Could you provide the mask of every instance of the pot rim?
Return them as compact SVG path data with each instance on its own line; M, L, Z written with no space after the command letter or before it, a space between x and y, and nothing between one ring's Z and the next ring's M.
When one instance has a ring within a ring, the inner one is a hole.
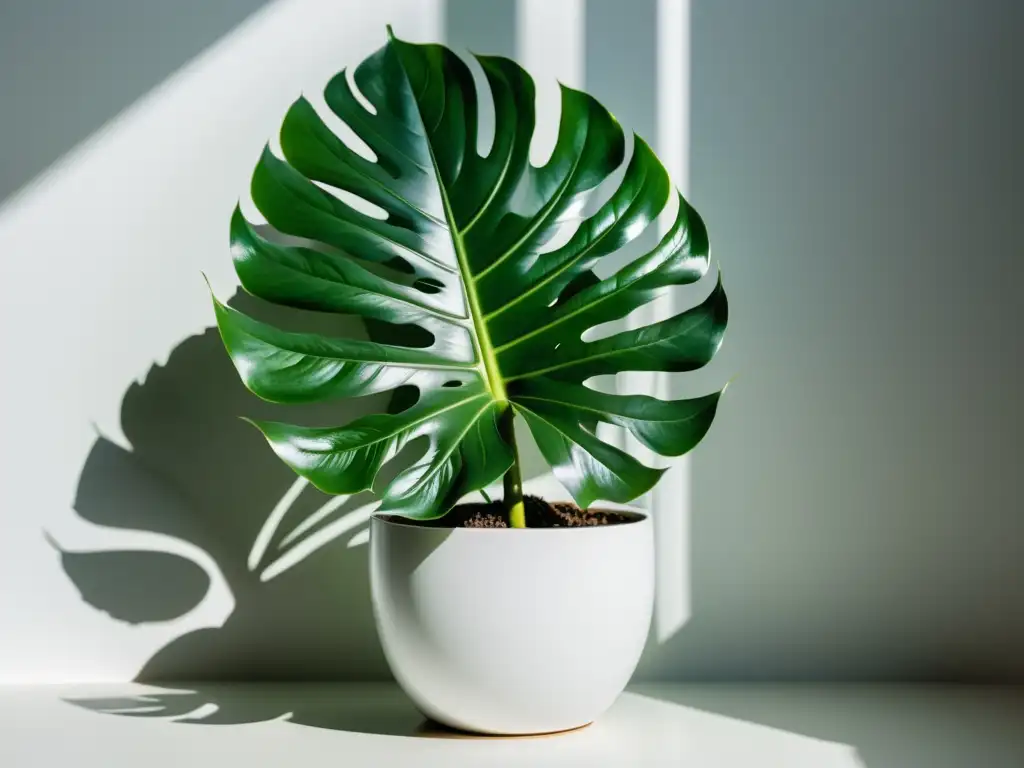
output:
M598 512L623 512L635 515L635 519L609 525L548 527L542 528L533 527L519 528L483 528L456 526L433 526L423 525L415 519L388 513L373 512L370 520L384 525L430 531L454 531L480 533L487 535L495 531L538 532L599 531L608 531L650 522L651 514L648 510L632 505L607 502L605 506L593 507L587 509ZM457 504L453 509L467 504Z

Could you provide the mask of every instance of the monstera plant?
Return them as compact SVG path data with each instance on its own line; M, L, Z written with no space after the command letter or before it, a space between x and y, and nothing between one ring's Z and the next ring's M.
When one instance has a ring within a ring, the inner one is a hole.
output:
M490 732L527 732L579 725L579 708L548 701L553 711L537 718L479 707L468 715L446 693L425 696L413 662L404 664L401 635L416 634L386 606L407 599L394 596L400 537L438 534L413 522L443 517L464 497L504 478L503 510L508 526L521 529L527 523L514 421L522 416L556 477L584 511L597 501L625 503L648 491L662 474L597 436L599 422L620 427L661 456L679 456L697 445L711 424L721 393L675 401L603 393L587 384L594 377L633 371L689 372L708 363L720 346L727 319L726 297L719 278L698 305L663 321L586 340L587 331L620 320L673 287L698 282L709 270L708 236L699 215L673 188L667 173L646 142L634 136L629 154L623 129L611 113L588 94L562 86L560 126L550 159L539 168L529 162L535 123L535 89L529 74L508 58L476 56L477 78L467 62L443 46L410 44L389 32L386 45L349 72L341 71L323 93L327 119L304 97L293 102L280 131L281 157L265 149L252 177L251 197L273 232L254 226L236 209L230 227L234 265L244 290L277 306L366 319L392 327L391 341L285 330L215 302L216 318L226 348L246 386L259 397L279 403L298 404L396 391L393 408L345 424L307 425L254 422L280 458L322 491L347 495L373 487L381 468L416 438L425 438L426 451L379 491L381 532L374 527L371 564L379 626L391 666L426 713L452 724ZM601 521L638 523L600 527L609 549L586 556L648 562L646 516L624 514ZM452 555L471 579L515 564L502 561L494 531L463 531L480 554ZM603 268L674 204L675 217L656 246L617 269ZM495 131L487 154L478 152L482 100L489 100ZM649 606L647 566L638 566L630 601ZM330 123L345 123L365 146L345 140ZM629 676L637 658L609 664ZM600 185L606 199L581 216ZM517 630L477 618L493 634ZM606 693L585 695L593 706L609 704ZM553 237L575 223L572 235L553 246ZM596 579L606 611L617 608ZM612 627L606 634L613 646L624 630ZM537 549L528 568L544 570ZM571 557L558 556L559 567L574 567ZM421 627L421 639L442 630ZM637 545L614 543L632 536Z

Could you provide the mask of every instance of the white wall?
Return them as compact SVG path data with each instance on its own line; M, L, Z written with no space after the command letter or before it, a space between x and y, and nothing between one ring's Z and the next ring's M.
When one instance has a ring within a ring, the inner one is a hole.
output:
M386 22L409 39L438 39L440 18L437 4L420 0L377 0L371 3L330 0L277 0L248 20L116 118L0 209L0 321L3 325L3 374L0 380L2 486L0 490L0 682L131 678L156 649L187 629L223 622L232 600L209 555L177 538L91 525L73 511L84 465L99 434L125 449L131 448L122 428L122 399L131 385L164 361L176 345L212 324L211 304L201 273L205 271L219 296L231 297L235 284L227 249L227 221L264 143L274 133L286 108L301 90L314 91L345 62L356 62L383 43ZM209 569L214 583L201 608L176 621L126 625L85 604L61 567L57 551L43 538L45 529L65 548L165 549L179 552Z

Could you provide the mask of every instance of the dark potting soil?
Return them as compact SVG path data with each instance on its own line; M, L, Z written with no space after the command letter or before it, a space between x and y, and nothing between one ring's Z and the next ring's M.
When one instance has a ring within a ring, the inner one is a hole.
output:
M625 523L638 521L642 517L636 513L604 510L584 510L569 502L548 502L536 496L526 496L523 501L527 528L581 527ZM500 501L491 503L476 503L459 505L442 518L417 524L432 527L449 528L458 527L489 528L509 528L508 514Z

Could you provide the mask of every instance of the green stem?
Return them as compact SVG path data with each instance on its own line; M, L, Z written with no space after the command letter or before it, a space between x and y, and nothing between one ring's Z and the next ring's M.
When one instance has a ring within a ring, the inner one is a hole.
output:
M514 528L525 528L526 526L520 465L514 430L514 422L515 414L511 404L507 404L499 419L499 430L502 437L509 446L513 455L513 463L504 476L503 482L504 488L504 504L509 516L510 525Z

